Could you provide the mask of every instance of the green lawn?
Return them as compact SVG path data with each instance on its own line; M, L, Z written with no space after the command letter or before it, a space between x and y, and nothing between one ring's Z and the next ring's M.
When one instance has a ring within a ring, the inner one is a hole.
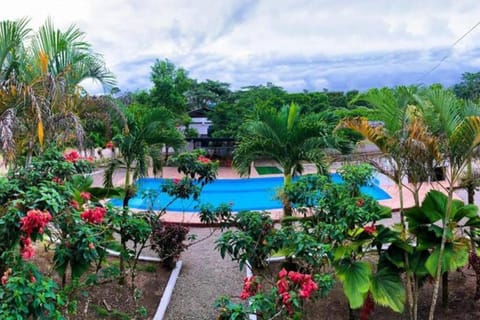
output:
M255 168L257 172L259 175L274 174L281 174L282 172L279 168L270 166L255 166Z

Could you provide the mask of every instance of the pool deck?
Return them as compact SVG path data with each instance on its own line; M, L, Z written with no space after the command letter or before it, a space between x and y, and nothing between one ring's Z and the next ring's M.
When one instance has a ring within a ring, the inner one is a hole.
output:
M391 218L379 223L390 224L399 222L398 211L400 207L400 203L398 190L396 186L392 184L380 184L380 187L389 194L392 198L379 201L380 204L392 209L393 213ZM185 212L169 211L162 216L162 220L174 223L181 223L193 226L203 226L197 213ZM419 196L421 202L431 189L445 192L442 182L436 182L432 183L424 183L419 190ZM220 167L218 171L218 179L222 179L241 178L234 169L227 167ZM176 167L164 167L161 177L166 178L180 178L181 174L177 172ZM404 188L404 208L414 207L414 201L412 193L408 190ZM115 172L113 179L114 185L122 185L125 177L125 171L121 169ZM101 186L103 178L103 170L100 169L93 174L94 182L94 186ZM268 210L275 221L281 220L283 214L282 209ZM277 174L269 175L259 175L254 168L250 176L252 179L260 177L275 177L282 176ZM305 173L315 173L315 167L308 164L305 168ZM465 200L461 193L454 193L455 199Z

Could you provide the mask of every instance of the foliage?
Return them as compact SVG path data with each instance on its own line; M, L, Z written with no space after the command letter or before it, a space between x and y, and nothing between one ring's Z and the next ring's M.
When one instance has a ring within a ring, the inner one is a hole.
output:
M5 271L0 288L0 317L3 319L26 319L30 318L37 319L64 319L60 310L65 306L65 298L59 289L57 284L53 280L42 275L34 265L28 264L16 266Z
M224 232L216 242L216 249L220 251L220 255L224 258L228 254L233 258L231 259L238 262L241 270L245 264L250 263L252 267L262 268L266 266L266 259L275 247L276 239L276 232L273 226L273 222L268 214L264 212L255 212L245 211L231 217L230 226L235 226L237 230L234 231L230 230Z
M281 317L287 319L302 319L303 311L303 302L309 299L318 297L318 291L329 291L332 287L332 283L331 278L318 275L304 274L294 271L289 271L282 269L278 274L274 281L275 285L269 291L263 288L261 279L255 276L244 278L244 286L240 298L245 300L249 299L250 305L232 303L228 297L222 297L217 300L215 306L219 311L219 319L249 319L249 315L255 314L259 319L271 319L277 317Z
M180 224L175 224L158 221L153 229L152 235L150 240L153 250L157 253L161 260L163 266L168 269L173 269L180 255L187 247L187 246L184 242L190 229Z

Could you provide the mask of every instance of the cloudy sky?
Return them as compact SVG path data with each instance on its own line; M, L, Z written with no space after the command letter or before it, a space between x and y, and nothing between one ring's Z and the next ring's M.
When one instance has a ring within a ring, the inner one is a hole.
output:
M230 83L233 89L271 82L290 91L312 90L343 90L419 83L427 84L438 82L448 85L459 82L462 72L480 72L480 25L455 46L451 45L480 21L480 3L476 0L449 1L445 0L364 0L360 1L342 0L322 1L318 0L154 0L17 0L2 3L1 19L15 19L26 16L31 18L31 26L36 28L50 16L57 27L64 28L73 23L86 33L86 38L105 58L107 65L116 75L119 87L123 92L151 88L149 77L150 68L156 59L168 59L189 71L190 76L200 80L211 79Z

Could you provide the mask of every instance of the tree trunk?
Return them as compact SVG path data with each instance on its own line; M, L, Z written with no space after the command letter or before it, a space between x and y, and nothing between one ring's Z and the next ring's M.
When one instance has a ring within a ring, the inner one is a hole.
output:
M442 306L443 308L447 308L448 306L448 297L449 293L448 282L448 276L449 274L447 270L442 276Z
M282 198L283 210L284 216L292 216L292 208L291 203L287 198L283 190ZM288 186L290 185L292 179L292 175L288 173L285 173L284 176L284 189ZM284 170L286 171L283 172L290 172L285 169Z
M436 273L431 305L430 308L428 320L434 320L435 310L439 294L440 280L442 276L442 270L445 247L446 239L447 237L448 227L450 220L450 213L452 204L453 196L453 184L448 190L448 199L445 217L445 219L442 224L443 229L440 249L438 263ZM452 175L450 175L452 180ZM448 291L447 294L448 297Z

